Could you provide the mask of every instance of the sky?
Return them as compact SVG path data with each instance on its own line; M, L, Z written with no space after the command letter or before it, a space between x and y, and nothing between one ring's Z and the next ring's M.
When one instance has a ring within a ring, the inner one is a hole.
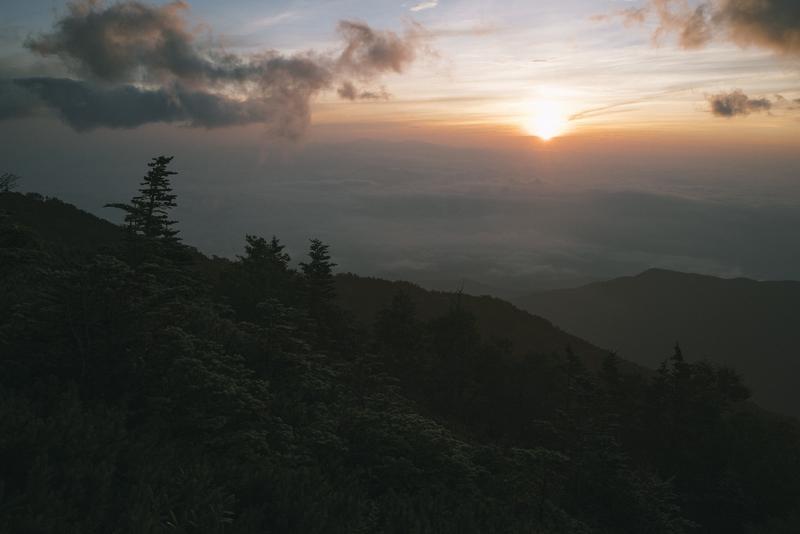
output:
M800 279L800 65L800 4L794 0L727 0L393 1L359 0L138 2L5 0L0 25L0 167L23 177L23 188L57 196L96 214L113 218L101 205L131 196L150 156L173 154L183 237L207 253L231 256L241 251L244 233L279 235L299 257L309 236L328 240L342 270L447 285L465 279L512 292L635 273L650 266L763 279Z

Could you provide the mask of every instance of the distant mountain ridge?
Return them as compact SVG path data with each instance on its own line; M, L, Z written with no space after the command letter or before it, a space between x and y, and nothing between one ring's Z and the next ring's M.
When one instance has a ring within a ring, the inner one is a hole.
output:
M406 294L416 306L420 319L429 320L442 315L459 299L458 304L475 316L480 334L487 339L497 338L511 341L514 356L523 357L529 353L546 354L558 353L563 355L568 346L593 370L598 370L609 352L564 331L545 318L531 314L506 301L490 296L479 296L427 290L409 282L391 281L348 274L337 275L337 290L341 306L354 314L357 321L364 325L370 325L377 312L389 305L393 296L401 292ZM620 363L626 372L642 372L642 368L623 359Z
M800 317L797 312L800 301L800 281L757 281L745 278L725 278L657 269L651 269L639 274L569 289L538 292L514 299L514 303L532 313L548 318L565 329L595 344L617 351L619 356L648 367L657 366L678 341L690 359L705 359L734 367L755 392L755 400L763 407L800 416Z

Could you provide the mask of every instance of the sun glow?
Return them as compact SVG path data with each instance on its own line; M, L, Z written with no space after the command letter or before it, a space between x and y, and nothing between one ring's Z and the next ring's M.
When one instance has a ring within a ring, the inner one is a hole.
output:
M568 118L561 105L557 101L541 100L533 104L531 113L524 125L524 129L529 133L538 137L544 141L547 141L565 132L567 128Z

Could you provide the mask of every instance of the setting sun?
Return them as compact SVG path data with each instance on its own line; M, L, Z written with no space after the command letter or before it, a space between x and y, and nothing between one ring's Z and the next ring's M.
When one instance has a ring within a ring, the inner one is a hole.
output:
M536 136L545 141L549 140L561 134L566 130L568 119L561 106L558 102L552 101L539 101L533 104L533 109L531 114L524 126L525 130L529 133Z

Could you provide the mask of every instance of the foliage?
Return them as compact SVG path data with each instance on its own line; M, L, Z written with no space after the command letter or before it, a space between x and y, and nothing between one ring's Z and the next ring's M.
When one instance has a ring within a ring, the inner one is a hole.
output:
M152 159L148 164L149 170L140 184L139 195L134 196L129 203L110 203L105 206L125 211L125 222L128 241L128 257L134 261L153 260L173 254L178 250L179 239L177 230L172 227L177 222L169 218L169 211L176 206L176 195L172 192L170 177L178 173L167 169L173 157L159 156Z

